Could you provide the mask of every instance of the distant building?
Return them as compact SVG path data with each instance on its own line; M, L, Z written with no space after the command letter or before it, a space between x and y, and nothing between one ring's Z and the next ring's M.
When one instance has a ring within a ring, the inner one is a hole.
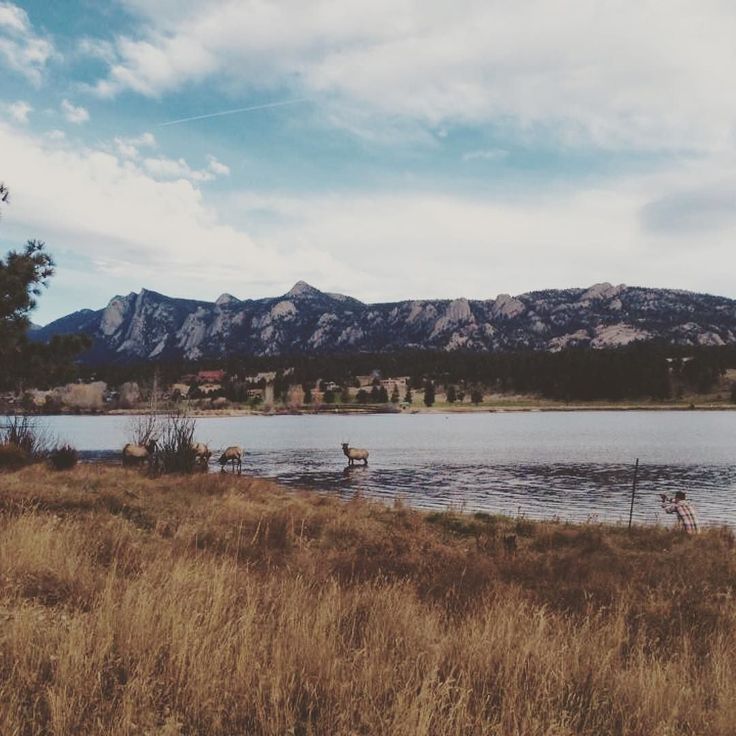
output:
M393 390L395 385L399 391L405 393L407 384L410 378L406 377L397 377L395 378L390 378L384 379L380 381L380 386L384 387L388 391L389 395Z
M198 388L199 392L203 395L209 395L221 390L222 386L218 383L201 383Z
M221 383L225 380L226 372L223 370L219 369L217 370L205 370L197 372L197 380L202 383Z
M274 381L276 374L275 370L268 372L260 372L256 374L243 377L246 383L257 384L263 382L268 383Z

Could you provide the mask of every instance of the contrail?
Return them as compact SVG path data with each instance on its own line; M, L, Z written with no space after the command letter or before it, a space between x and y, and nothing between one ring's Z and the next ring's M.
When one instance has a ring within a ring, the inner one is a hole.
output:
M158 127L168 126L187 122L200 120L222 116L283 106L306 102L308 98L299 98L295 99L269 103L253 106L211 113L168 121L159 124Z

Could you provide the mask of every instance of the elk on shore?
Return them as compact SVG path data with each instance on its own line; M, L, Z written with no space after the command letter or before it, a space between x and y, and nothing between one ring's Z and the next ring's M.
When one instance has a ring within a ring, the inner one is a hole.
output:
M123 447L122 454L122 462L123 466L130 466L141 465L152 462L156 448L157 442L155 439L151 439L144 445L128 443Z
M349 443L343 441L342 446L343 452L348 459L348 465L353 467L355 460L362 460L364 465L367 466L369 453L366 449L353 448L349 446Z
M230 446L224 450L218 461L222 467L222 471L224 472L228 463L232 463L233 472L235 472L235 468L237 465L238 473L242 473L242 458L243 450L238 446Z

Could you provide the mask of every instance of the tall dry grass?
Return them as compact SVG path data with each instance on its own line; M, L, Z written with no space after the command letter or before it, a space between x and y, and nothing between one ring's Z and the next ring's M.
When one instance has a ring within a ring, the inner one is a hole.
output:
M0 477L0 734L431 734L606 735L733 734L736 729L736 556L731 533L713 529L695 540L661 528L641 529L538 523L483 515L423 514L399 506L391 509L357 500L345 503L324 495L286 493L273 483L249 478L207 477L147 479L132 471L80 466L63 477L35 467ZM517 534L517 554L504 553L503 536Z

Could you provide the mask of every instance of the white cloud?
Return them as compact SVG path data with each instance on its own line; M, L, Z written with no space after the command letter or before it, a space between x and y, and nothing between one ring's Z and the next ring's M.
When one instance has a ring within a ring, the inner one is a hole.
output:
M736 265L732 244L736 235L736 221L731 204L736 196L736 158L671 168L656 174L617 178L583 190L553 187L515 199L421 192L393 194L282 197L241 194L228 203L225 212L249 225L261 241L322 249L354 267L349 281L341 283L326 273L322 285L332 290L344 290L365 300L392 300L413 297L457 297L490 298L501 292L517 293L537 289L586 286L600 281L690 289L736 297L731 275ZM658 204L672 197L676 206L671 208ZM708 193L699 198L688 193L703 190ZM689 203L688 212L683 212L682 199ZM683 219L689 229L682 233ZM724 181L724 169L731 173Z
M19 34L27 33L30 28L28 17L25 11L9 2L0 3L0 27Z
M209 154L208 159L208 166L210 171L214 174L218 176L228 176L230 173L230 167L220 161L215 157Z
M680 148L706 150L733 149L736 97L725 93L736 73L733 39L736 35L736 8L727 0L654 0L644 3L612 3L601 0L460 1L452 4L439 0L316 0L312 3L277 0L267 3L244 3L237 0L205 0L195 3L127 1L128 6L143 17L139 35L118 37L108 75L98 83L98 92L110 96L127 89L155 97L207 79L232 92L297 87L298 92L319 100L326 116L349 121L357 116L374 122L400 118L443 129L449 124L502 124L518 135L552 135L572 144L582 142L608 147Z
M173 159L164 156L146 157L139 164L146 173L158 180L170 180L183 179L193 182L209 182L220 176L229 176L230 168L211 155L207 155L207 168L199 169L193 169L184 158ZM125 158L133 160L138 158L138 146L156 147L156 141L152 134L146 133L137 138L115 138L116 150Z
M160 180L173 179L184 179L196 182L205 182L215 180L215 174L208 170L200 170L192 169L189 165L183 158L175 159L163 157L147 158L143 160L142 165L146 172L155 178Z
M463 154L462 160L467 162L476 160L495 161L500 160L508 156L508 151L501 149L479 149L477 150L469 151Z
M46 64L55 52L53 45L50 40L34 33L28 16L25 10L10 2L0 2L0 59L4 59L6 67L24 76L34 85L40 84Z
M114 44L109 41L105 40L86 37L79 40L76 45L76 50L79 55L101 60L109 64L114 63L116 57Z
M3 237L22 241L31 234L46 241L53 253L71 253L94 262L96 282L107 279L111 296L123 290L145 286L174 294L213 299L224 290L245 294L249 288L260 289L262 295L274 292L283 279L296 281L300 276L315 279L319 271L346 276L350 269L321 250L305 248L289 249L288 255L279 247L257 243L244 231L222 223L196 186L182 177L174 181L159 181L137 166L103 150L50 141L0 122L0 143L4 179L12 185L14 200L3 219ZM83 292L69 310L86 304Z
M61 104L61 109L64 116L67 121L74 124L81 124L87 122L89 119L89 114L86 108L79 106L75 106L66 99L64 99Z
M17 101L8 105L7 106L8 112L15 121L24 124L28 122L29 113L33 111L33 107L24 101Z
M65 135L64 131L57 129L52 129L46 133L47 138L54 141L60 141L65 139Z
M150 148L154 148L158 145L153 133L146 132L141 135L136 137L118 137L114 138L114 142L115 150L124 158L133 159L137 159L140 154L139 150L141 147Z
M20 240L31 235L48 241L52 252L69 252L93 261L95 284L109 283L110 294L144 286L175 295L212 299L224 290L242 297L276 295L301 277L326 290L347 292L367 301L418 297L493 297L498 293L586 285L601 281L684 288L734 296L736 218L729 212L730 198L736 195L736 156L678 165L653 174L614 178L580 190L550 186L517 198L427 192L284 196L246 192L217 198L219 211L215 211L186 161L159 157L130 160L100 148L84 148L73 142L50 140L0 122L3 176L12 186L15 201L3 219L3 236ZM88 306L83 293L67 309Z

